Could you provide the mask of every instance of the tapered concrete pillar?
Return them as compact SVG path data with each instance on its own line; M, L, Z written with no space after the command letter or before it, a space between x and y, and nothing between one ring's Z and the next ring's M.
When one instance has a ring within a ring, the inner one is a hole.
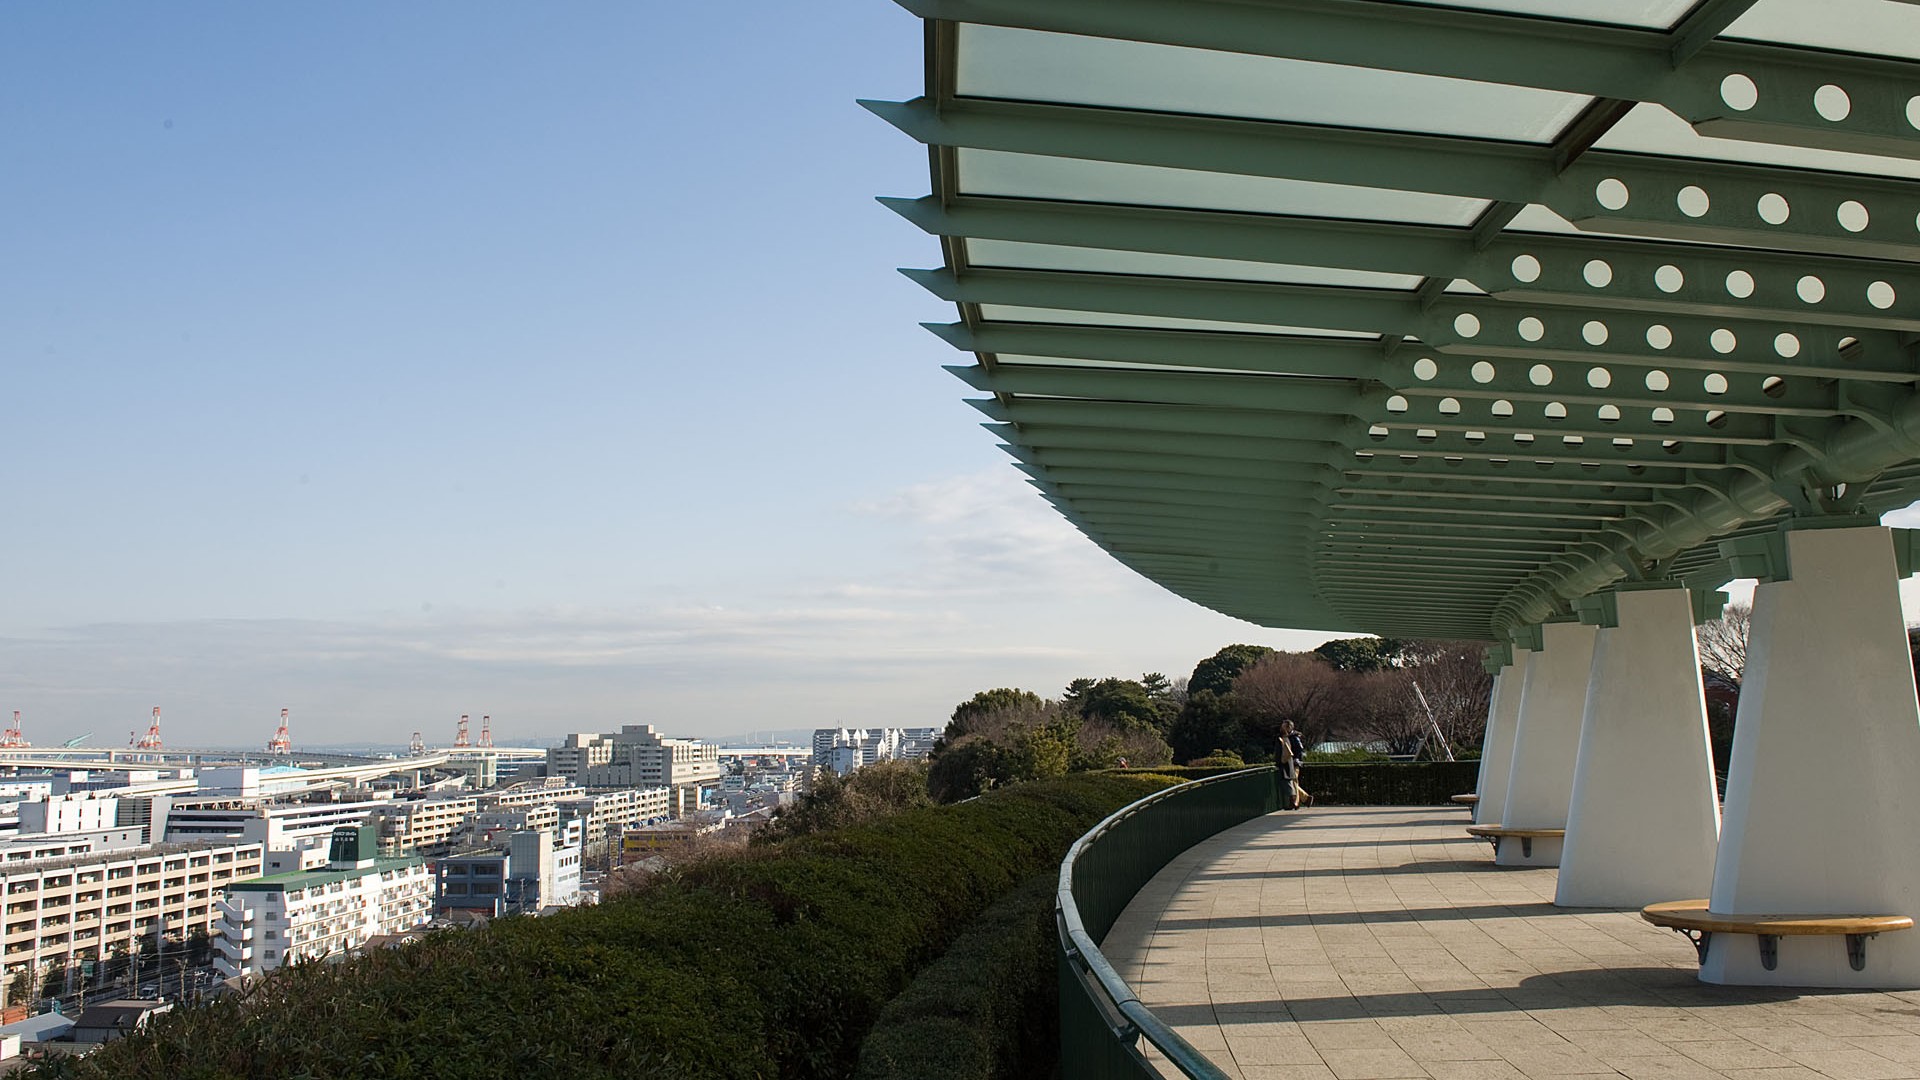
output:
M1566 824L1595 637L1595 628L1576 622L1547 623L1541 627L1540 650L1530 658L1523 686L1501 825L1514 829L1563 829ZM1495 858L1500 865L1557 866L1562 848L1560 839L1542 837L1525 844L1502 841Z
M1800 528L1756 540L1772 542L1756 595L1730 765L1725 814L1709 908L1717 913L1920 914L1920 714L1899 596L1895 552L1890 529L1869 527ZM1704 981L1731 984L1898 988L1920 987L1920 929L1881 935L1865 943L1864 970L1854 971L1839 937L1779 937L1776 966L1767 971L1753 935L1714 934L1700 975Z
M1512 660L1497 679L1490 704L1489 732L1484 741L1478 802L1475 807L1474 820L1476 824L1496 824L1501 822L1504 811L1523 687L1532 654L1529 650L1517 646L1512 649Z
M1689 590L1674 583L1648 589L1625 586L1597 597L1591 611L1599 619L1555 900L1562 906L1639 907L1657 901L1704 896L1712 882L1719 814Z
M1489 654L1488 667L1493 669L1493 680L1481 743L1481 749L1474 792L1477 800L1483 799L1486 786L1488 755L1491 743L1496 733L1500 686L1510 665L1504 663L1497 663ZM1470 807L1472 821L1476 823L1482 821L1479 800Z

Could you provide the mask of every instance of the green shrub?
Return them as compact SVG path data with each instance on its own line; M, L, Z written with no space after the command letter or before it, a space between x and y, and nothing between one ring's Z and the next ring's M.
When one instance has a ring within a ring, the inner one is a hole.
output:
M1163 765L1144 768L1107 770L1111 774L1126 776L1149 776L1172 777L1184 780L1196 780L1227 773L1242 771L1252 766L1245 764L1201 765L1196 763L1187 765Z
M861 1039L883 1006L962 929L1017 884L1056 865L1071 842L1112 811L1166 785L1166 779L1082 774L1001 789L964 804L913 810L864 824L807 835L676 870L634 895L551 916L500 920L484 930L440 932L410 946L281 971L248 994L163 1014L148 1031L111 1043L91 1056L35 1063L19 1075L40 1080L221 1080L264 1077L513 1080L529 1077L839 1078L851 1072Z
M1300 783L1312 796L1317 805L1439 805L1448 803L1453 795L1474 791L1478 777L1479 761L1384 763L1316 764L1310 760L1303 769Z
M888 1004L862 1046L854 1080L989 1080L1045 1074L1051 1067L1057 1035L1058 1009L1053 908L1058 874L1049 870L1036 875L998 901L958 937L943 956L922 971L905 992Z

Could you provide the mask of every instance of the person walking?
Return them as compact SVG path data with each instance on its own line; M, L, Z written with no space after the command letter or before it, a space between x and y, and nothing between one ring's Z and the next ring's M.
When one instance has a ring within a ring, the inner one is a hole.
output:
M1284 800L1286 810L1298 809L1302 803L1311 804L1311 798L1300 785L1300 778L1305 756L1304 740L1291 721L1283 721L1280 729L1278 762L1281 774L1287 785Z

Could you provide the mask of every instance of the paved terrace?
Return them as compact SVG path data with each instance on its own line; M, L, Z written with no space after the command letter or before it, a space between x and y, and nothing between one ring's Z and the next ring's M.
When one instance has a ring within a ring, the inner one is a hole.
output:
M1509 1080L1618 1075L1637 1080L1891 1080L1920 1076L1920 992L1808 991L1701 985L1693 947L1675 933L1649 926L1633 911L1554 907L1557 869L1493 867L1486 843L1464 836L1465 813L1435 808L1320 808L1259 818L1200 844L1173 862L1138 895L1107 938L1103 949L1147 1005L1231 1075L1248 1080L1373 1080L1422 1076L1442 1080Z

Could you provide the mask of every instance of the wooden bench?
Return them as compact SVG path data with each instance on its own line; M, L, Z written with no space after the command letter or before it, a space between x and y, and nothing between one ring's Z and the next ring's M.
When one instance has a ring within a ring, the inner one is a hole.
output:
M1468 825L1466 831L1470 834L1490 841L1497 856L1501 839L1514 838L1521 840L1523 857L1531 857L1534 838L1564 839L1565 829L1539 828L1532 829L1512 828L1499 824Z
M1641 911L1645 921L1671 929L1689 938L1695 946L1700 961L1704 963L1713 933L1751 934L1757 936L1763 969L1775 971L1778 961L1777 947L1780 936L1844 936L1850 965L1854 971L1865 970L1866 941L1880 933L1913 928L1914 918L1897 915L1821 914L1725 914L1708 911L1709 900L1699 899L1662 902L1648 905Z
M1450 802L1471 806L1476 805L1479 801L1480 797L1476 794L1459 794L1450 797Z

